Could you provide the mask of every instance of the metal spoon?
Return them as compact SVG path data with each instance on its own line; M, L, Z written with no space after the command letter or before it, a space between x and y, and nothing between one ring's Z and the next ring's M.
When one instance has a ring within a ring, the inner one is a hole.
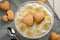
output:
M20 40L18 38L15 34L15 30L13 28L9 27L7 27L7 31L9 36L14 38L10 39L13 40Z

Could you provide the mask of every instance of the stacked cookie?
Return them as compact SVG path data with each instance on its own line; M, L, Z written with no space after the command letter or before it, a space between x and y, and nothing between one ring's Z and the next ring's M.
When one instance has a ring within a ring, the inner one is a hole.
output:
M11 9L10 11L10 4L8 0L4 0L4 1L0 3L0 10L2 10L6 11L6 14L2 16L2 20L5 22L12 21L14 18L14 13Z

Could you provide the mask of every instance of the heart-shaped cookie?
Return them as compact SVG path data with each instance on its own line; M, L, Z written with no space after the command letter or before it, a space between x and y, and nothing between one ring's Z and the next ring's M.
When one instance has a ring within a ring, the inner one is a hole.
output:
M9 10L10 6L9 2L7 1L2 2L4 3L0 3L0 9L5 10L5 11Z
M38 23L39 23L44 19L45 15L45 14L41 12L42 13L35 13L34 16L34 20Z
M33 24L33 15L31 13L30 15L26 15L23 19L23 22L28 26L32 26Z

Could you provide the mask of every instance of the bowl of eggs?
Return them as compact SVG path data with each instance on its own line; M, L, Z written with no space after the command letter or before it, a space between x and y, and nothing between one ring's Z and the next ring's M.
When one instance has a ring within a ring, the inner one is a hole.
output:
M23 36L30 39L37 39L43 37L48 34L48 33L52 28L54 20L54 16L50 8L45 4L35 1L30 1L26 2L21 5L20 5L15 14L15 19L14 20L17 31Z

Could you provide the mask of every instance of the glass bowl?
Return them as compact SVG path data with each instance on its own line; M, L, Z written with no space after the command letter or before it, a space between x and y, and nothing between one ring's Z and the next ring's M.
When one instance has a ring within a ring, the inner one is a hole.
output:
M45 4L40 2L34 1L26 1L28 2L24 2L21 6L20 4L19 9L18 7L15 13L15 18L16 16L20 9L21 8L25 5L31 3L38 3L38 4L43 6L50 12L52 19L51 25L49 29L43 34L38 37L27 37L19 32L17 27L16 22L15 24L17 31L23 36L30 39L37 39L43 37L48 34L48 32L52 29L54 21L54 17L53 13L49 7ZM15 23L15 19L14 20Z

